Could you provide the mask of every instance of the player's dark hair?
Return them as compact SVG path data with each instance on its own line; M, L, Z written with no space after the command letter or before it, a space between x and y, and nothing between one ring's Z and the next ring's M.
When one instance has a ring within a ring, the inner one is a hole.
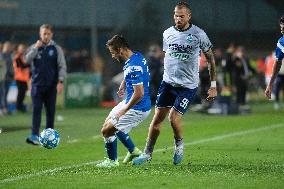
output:
M114 35L111 39L107 41L106 45L107 47L111 47L115 50L118 50L120 48L128 48L128 49L130 48L125 38L120 35L116 35L118 34Z
M49 24L44 24L40 26L40 30L43 29L47 29L51 31L52 33L53 31L53 26Z
M188 3L183 1L179 2L178 2L175 7L181 8L185 8L188 9L189 12L191 12L191 9Z
M284 15L282 15L279 21L279 23L284 24Z

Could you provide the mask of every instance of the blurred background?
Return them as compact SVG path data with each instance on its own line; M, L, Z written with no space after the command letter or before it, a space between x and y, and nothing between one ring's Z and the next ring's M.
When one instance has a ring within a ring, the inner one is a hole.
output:
M174 24L173 19L173 8L178 1L172 0L161 0L157 1L147 0L86 0L82 1L74 0L0 0L0 49L2 54L9 52L12 59L16 53L18 44L32 45L38 39L39 26L45 23L53 24L54 28L54 39L64 50L67 63L68 78L65 82L65 93L59 100L59 104L64 107L113 106L120 100L115 94L121 78L122 65L114 62L105 47L106 41L113 35L118 33L126 37L131 47L135 50L141 51L147 58L151 73L151 97L154 104L159 84L162 78L163 68L163 59L161 55L162 35L163 31ZM267 79L270 77L274 51L278 39L281 35L278 20L284 12L284 0L188 0L192 10L192 23L204 29L213 44L218 72L218 83L220 95L214 104L209 104L203 100L210 84L205 60L202 53L200 63L200 91L193 110L213 114L227 114L250 113L249 102L264 100L263 94ZM1 115L15 112L15 95L17 90L12 83L8 95L9 107L2 107ZM280 91L284 83L280 82L274 93L274 105L275 110L281 109ZM0 73L5 81L4 76L7 71L2 69ZM29 98L26 98L26 104L29 105ZM12 45L6 48L8 41ZM2 59L5 64L10 61Z

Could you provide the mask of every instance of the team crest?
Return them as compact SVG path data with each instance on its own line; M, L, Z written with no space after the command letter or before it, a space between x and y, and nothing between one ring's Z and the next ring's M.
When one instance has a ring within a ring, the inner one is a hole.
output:
M193 37L191 33L190 36L189 34L186 39L190 44L193 40Z
M54 55L54 51L53 50L49 50L48 54L50 55L48 56L53 56Z

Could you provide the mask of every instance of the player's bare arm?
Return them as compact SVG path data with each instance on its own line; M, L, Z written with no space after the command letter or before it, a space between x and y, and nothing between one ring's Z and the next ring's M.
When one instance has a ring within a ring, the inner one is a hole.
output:
M128 111L132 107L139 102L144 95L144 89L143 85L134 85L133 88L134 88L134 92L128 103L127 103L125 108L123 109L125 110L123 110L117 114L117 119L118 119Z
M208 64L208 68L210 76L211 84L211 86L208 91L208 97L206 98L208 101L215 100L213 99L217 96L216 81L216 70L215 61L212 49L209 49L208 51L204 53L205 56L207 60Z
M125 81L124 79L121 83L117 92L118 95L121 99L125 94L125 90L126 88Z
M273 84L276 78L276 77L280 70L282 63L282 61L278 60L276 60L273 66L273 70L271 78L269 84L268 84L266 89L265 92L265 96L269 99L271 99L271 96Z

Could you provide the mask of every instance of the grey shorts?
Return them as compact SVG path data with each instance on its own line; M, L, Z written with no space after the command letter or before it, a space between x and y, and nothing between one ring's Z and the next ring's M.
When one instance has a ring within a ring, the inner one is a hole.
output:
M131 129L137 127L141 122L147 118L150 113L151 110L144 112L137 110L131 109L127 111L125 115L121 116L118 122L113 126L117 129L125 133L129 133ZM126 106L125 101L122 101L116 106L112 109L109 115L112 116L114 116Z

